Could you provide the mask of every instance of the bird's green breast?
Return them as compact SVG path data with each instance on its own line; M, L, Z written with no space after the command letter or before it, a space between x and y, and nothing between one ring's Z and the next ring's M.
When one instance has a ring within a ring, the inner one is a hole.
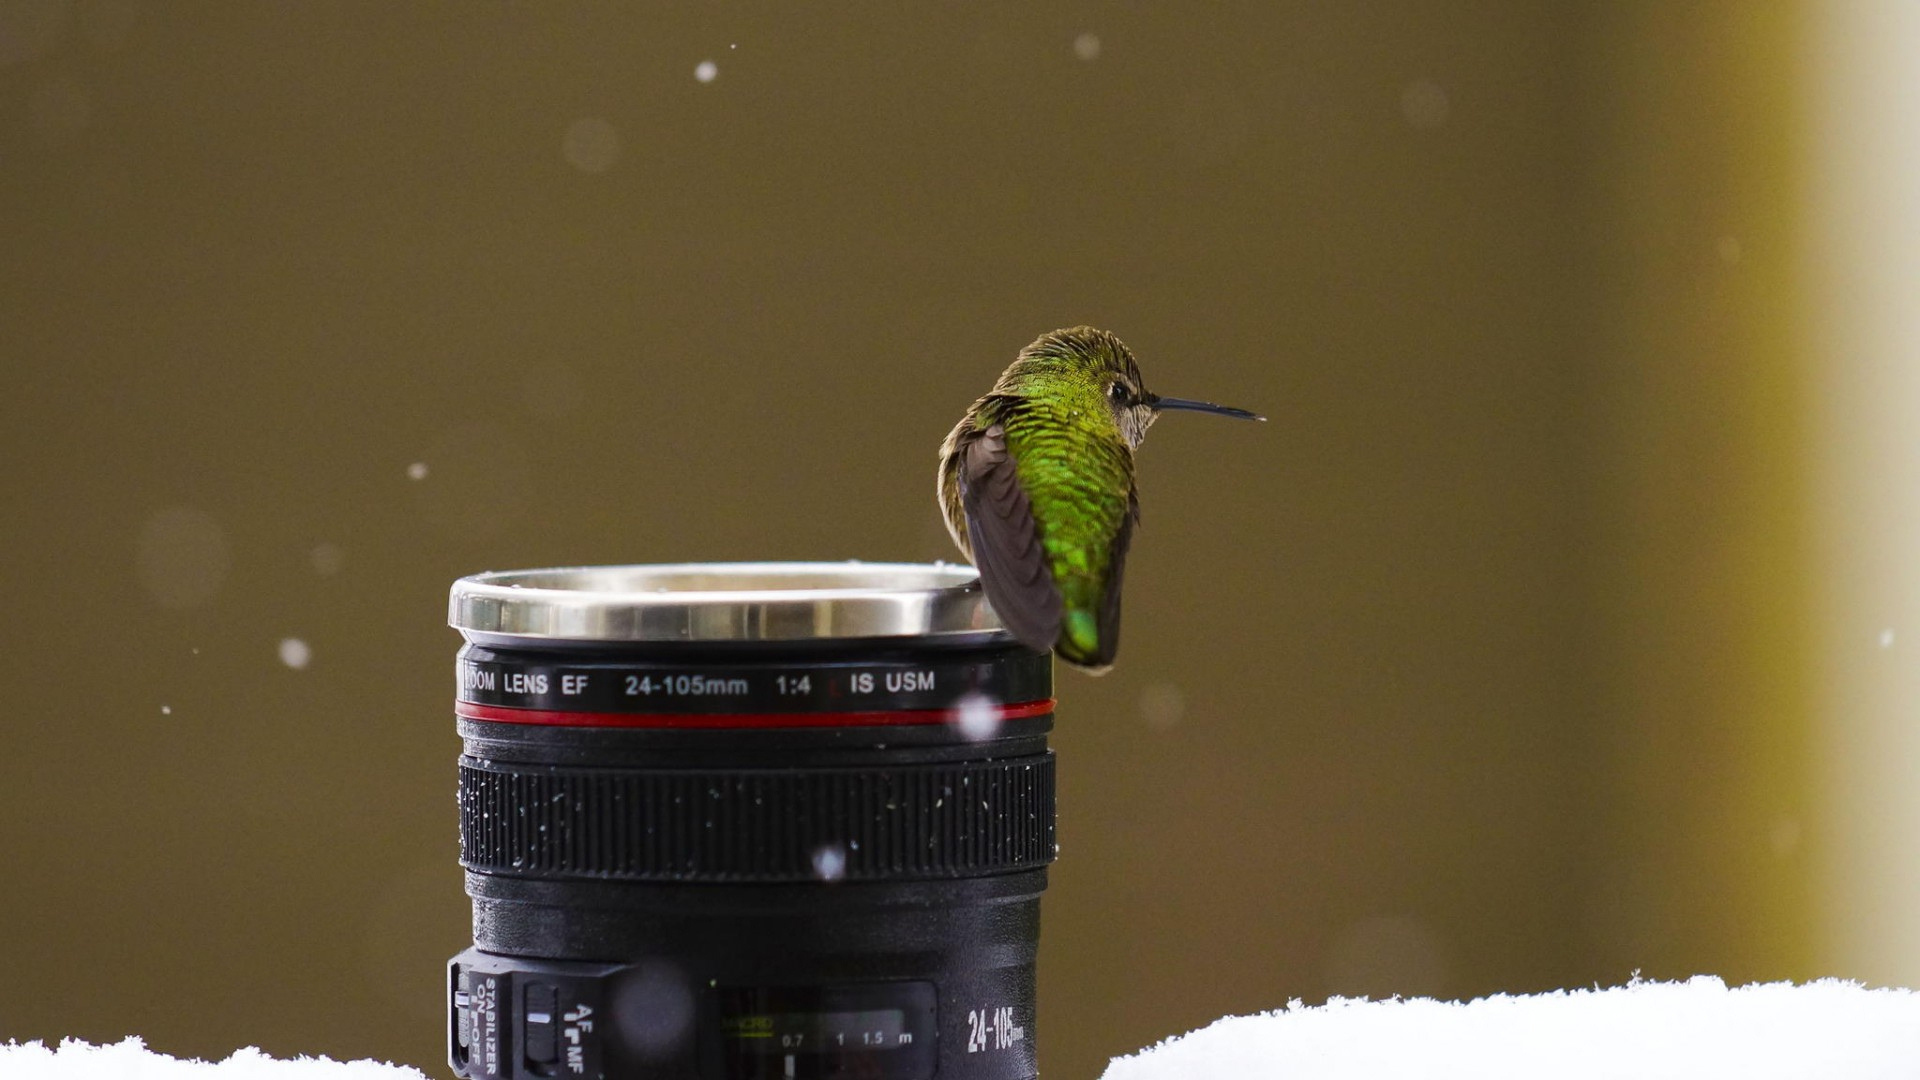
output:
M1101 608L1108 596L1108 578L1114 563L1114 546L1128 512L1132 478L1132 453L1120 437L1103 402L1028 400L1003 419L1008 448L1015 460L1017 474L1028 497L1054 579L1063 599L1062 645L1068 654L1096 652Z

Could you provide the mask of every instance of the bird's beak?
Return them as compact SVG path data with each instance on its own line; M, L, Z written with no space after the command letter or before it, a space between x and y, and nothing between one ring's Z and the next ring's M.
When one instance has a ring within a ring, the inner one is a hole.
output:
M1164 397L1150 394L1147 403L1157 411L1175 410L1196 411L1216 414L1244 420L1265 421L1265 417L1246 410L1195 400Z

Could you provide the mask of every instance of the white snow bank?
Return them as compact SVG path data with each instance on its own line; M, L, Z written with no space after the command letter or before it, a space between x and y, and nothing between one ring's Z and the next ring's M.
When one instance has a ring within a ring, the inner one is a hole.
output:
M1680 1078L1725 1077L1740 1080L1855 1080L1913 1080L1920 1077L1920 993L1896 989L1874 990L1832 979L1797 986L1786 982L1729 989L1719 978L1699 976L1684 983L1637 982L1621 987L1527 996L1495 996L1470 1002L1333 1000L1321 1007L1304 1007L1297 1001L1272 1013L1227 1019L1110 1064L1102 1080L1347 1080L1417 1077L1427 1080Z
M338 1062L325 1058L274 1059L255 1048L240 1049L219 1063L178 1059L146 1049L142 1039L130 1037L117 1044L96 1046L74 1040L63 1040L55 1050L39 1042L0 1045L0 1076L8 1080L105 1080L181 1080L210 1077L227 1080L426 1080L420 1072L412 1068L367 1060Z

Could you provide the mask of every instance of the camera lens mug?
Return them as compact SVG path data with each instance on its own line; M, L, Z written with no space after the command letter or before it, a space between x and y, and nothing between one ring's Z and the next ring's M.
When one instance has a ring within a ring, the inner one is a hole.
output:
M452 587L449 622L467 639L457 660L461 861L472 906L474 945L449 962L449 1060L464 1080L622 1077L715 1080L1008 1080L1035 1077L1035 976L1040 898L1056 846L1050 657L1019 646L997 623L970 568L937 565L769 563L607 567L501 572L463 578Z

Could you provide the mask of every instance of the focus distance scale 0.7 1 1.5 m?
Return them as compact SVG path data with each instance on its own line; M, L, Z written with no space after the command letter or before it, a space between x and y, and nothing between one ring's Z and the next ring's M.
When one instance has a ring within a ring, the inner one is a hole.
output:
M1034 993L1040 897L1055 850L1051 661L1001 632L965 567L866 564L708 564L688 566L582 568L482 575L455 583L450 620L469 641L457 661L461 856L474 915L474 942L449 967L449 1059L461 1078L602 1077L932 1080L1016 1080L1036 1076Z

